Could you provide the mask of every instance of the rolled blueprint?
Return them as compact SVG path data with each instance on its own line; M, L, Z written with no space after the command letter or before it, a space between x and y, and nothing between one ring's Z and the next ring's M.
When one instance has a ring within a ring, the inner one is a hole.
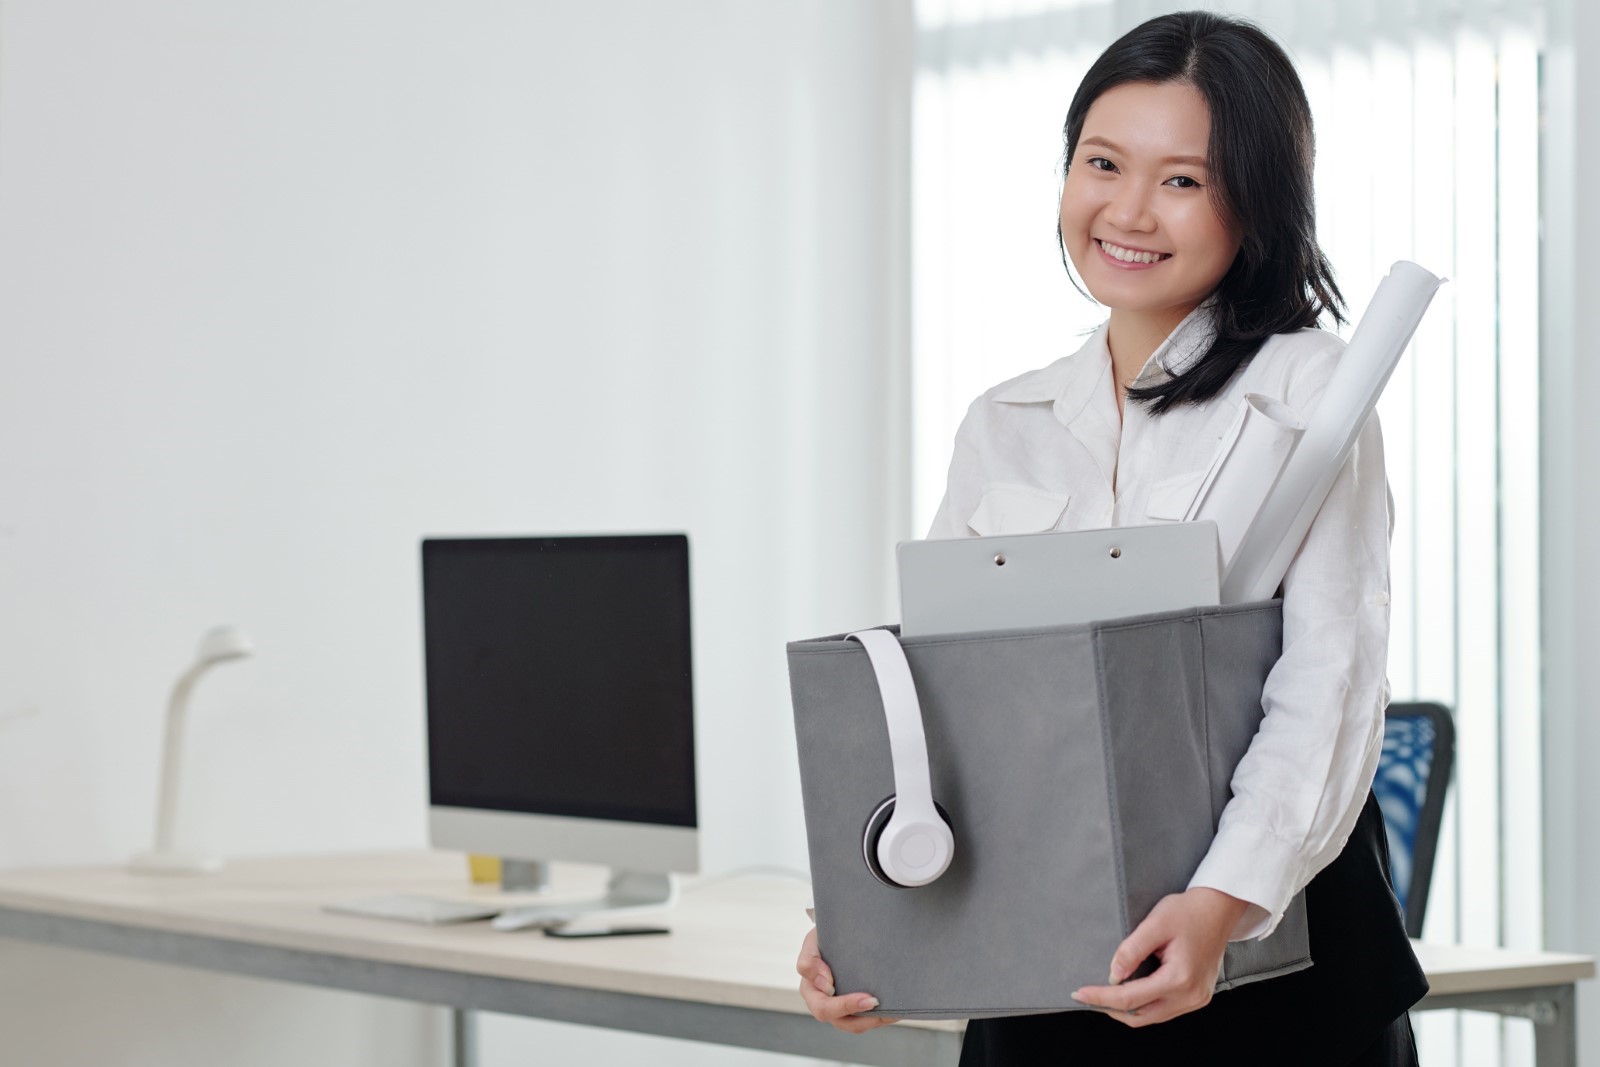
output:
M1315 410L1306 417L1306 430L1222 575L1221 603L1225 604L1271 599L1367 421L1402 354L1443 279L1408 261L1398 261L1379 285L1368 308L1336 366Z
M1259 393L1248 393L1184 519L1188 521L1212 519L1218 526L1220 564L1224 574L1252 525L1260 519L1265 500L1277 484L1304 431L1306 425L1288 405Z

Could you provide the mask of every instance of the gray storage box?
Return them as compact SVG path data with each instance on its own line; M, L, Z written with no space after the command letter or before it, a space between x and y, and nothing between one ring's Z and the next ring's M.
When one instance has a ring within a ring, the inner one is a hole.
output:
M1049 629L906 638L901 642L921 701L935 800L947 811L956 837L954 863L937 882L919 889L892 888L877 881L863 860L863 834L868 817L895 789L879 686L863 647L840 636L790 643L788 654L820 948L841 991L867 991L879 998L878 1016L968 1018L1076 1009L1072 990L1105 983L1113 951L1162 896L1183 890L1209 846L1230 791L1230 778L1262 719L1260 692L1281 648L1280 602L1182 611ZM1311 964L1302 894L1270 938L1228 946L1218 990L1305 968Z

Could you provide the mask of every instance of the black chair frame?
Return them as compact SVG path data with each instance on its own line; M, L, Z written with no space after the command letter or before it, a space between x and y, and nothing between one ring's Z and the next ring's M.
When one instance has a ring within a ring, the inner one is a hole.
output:
M1423 804L1418 820L1412 860L1412 872L1405 905L1405 928L1410 937L1419 938L1426 909L1446 797L1453 773L1455 741L1453 717L1447 708L1434 702L1403 702L1389 704L1386 717L1426 718L1432 723L1435 734Z

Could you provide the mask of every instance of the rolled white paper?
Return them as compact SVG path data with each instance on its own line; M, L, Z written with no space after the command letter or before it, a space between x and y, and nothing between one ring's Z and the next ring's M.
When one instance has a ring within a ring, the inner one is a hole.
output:
M1368 308L1336 366L1316 408L1306 419L1306 429L1276 484L1246 532L1222 578L1221 600L1225 605L1272 598L1421 319L1443 279L1408 261L1398 261L1379 285Z
M1220 565L1224 574L1252 524L1259 519L1265 499L1277 484L1305 429L1305 424L1288 405L1262 394L1248 393L1184 519L1214 521L1218 526Z

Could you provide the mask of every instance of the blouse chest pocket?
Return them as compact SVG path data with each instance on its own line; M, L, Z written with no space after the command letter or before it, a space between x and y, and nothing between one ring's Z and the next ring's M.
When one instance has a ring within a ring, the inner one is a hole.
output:
M1042 532L1055 529L1062 518L1070 499L1070 495L1053 493L1022 486L1000 484L986 487L976 508L968 520L969 529L980 536Z
M1201 470L1167 478L1157 482L1152 486L1146 503L1145 516L1147 520L1158 522L1174 522L1183 521L1205 478L1207 471Z

